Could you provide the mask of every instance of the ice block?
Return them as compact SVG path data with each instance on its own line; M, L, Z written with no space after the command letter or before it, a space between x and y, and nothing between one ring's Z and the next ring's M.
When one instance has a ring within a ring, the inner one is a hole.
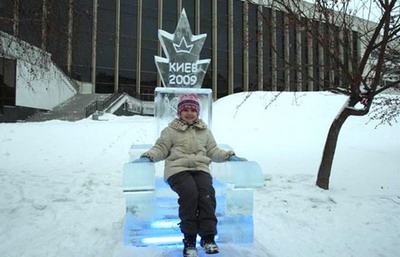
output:
M218 222L218 236L217 243L231 243L240 244L249 243L253 243L254 237L254 227L253 218L251 214L246 216L227 216L219 217Z
M235 189L231 187L227 187L226 190L226 216L252 216L253 214L253 190L249 189Z
M153 219L154 215L156 211L154 202L155 198L155 191L136 191L132 192L128 191L129 192L125 192L126 202L126 212L127 216L131 216L135 218L135 223L140 224L140 222L146 222L149 220Z
M174 34L171 34L166 31L159 29L158 34L159 39L166 58L159 56L154 56L155 63L163 85L167 87L196 88L201 88L203 80L211 59L206 59L200 60L199 57L200 53L207 36L206 34L194 35L192 33L188 19L184 8L183 8Z
M144 191L155 190L155 169L153 163L134 163L130 162L125 164L123 168L123 191L126 192Z
M212 175L217 179L225 183L233 184L235 188L259 188L264 185L264 181L263 174L261 168L257 162L251 161L229 161L221 163L213 163Z

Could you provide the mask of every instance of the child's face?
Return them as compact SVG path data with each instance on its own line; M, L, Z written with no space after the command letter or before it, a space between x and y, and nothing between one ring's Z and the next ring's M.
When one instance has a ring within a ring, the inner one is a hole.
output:
M196 122L198 118L198 114L196 110L192 109L185 109L181 111L180 117L181 119L189 123L190 124Z

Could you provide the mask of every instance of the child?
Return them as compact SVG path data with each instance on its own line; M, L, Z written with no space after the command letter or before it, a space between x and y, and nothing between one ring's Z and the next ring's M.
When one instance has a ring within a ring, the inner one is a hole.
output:
M234 151L226 151L218 148L214 138L211 132L203 121L199 119L200 107L199 100L196 94L189 94L180 97L177 109L178 118L174 120L161 132L161 136L150 150L142 154L140 159L133 162L156 162L165 159L165 164L164 177L173 191L177 193L179 197L178 201L179 205L180 228L184 236L183 243L184 245L183 256L197 257L196 241L197 233L201 238L200 244L207 254L219 253L219 249L213 238L217 233L217 219L215 213L216 206L215 191L212 185L212 176L210 175L209 164L213 161L217 162L230 161L245 161L246 159L235 156Z

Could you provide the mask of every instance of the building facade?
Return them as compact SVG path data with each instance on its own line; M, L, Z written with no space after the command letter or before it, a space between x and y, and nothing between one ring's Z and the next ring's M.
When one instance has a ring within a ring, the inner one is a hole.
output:
M142 100L153 101L154 89L161 84L154 61L154 56L163 56L158 36L158 29L174 33L182 8L186 11L193 33L208 35L200 56L201 59L212 59L204 80L202 88L212 88L214 100L235 92L250 91L320 91L325 83L343 83L339 74L333 67L327 68L332 63L328 56L302 25L292 21L284 12L276 9L239 0L56 0L34 0L30 1L12 0L3 0L0 4L1 30L30 43L50 53L54 62L73 79L93 84L92 93L110 93L125 92ZM358 54L359 48L355 32L345 34L348 47L344 48L333 42L333 46L338 47L341 58L349 59ZM328 35L341 35L337 28L329 28L316 21L308 22L314 29L323 30ZM7 100L13 95L8 86L3 83L1 87L3 98ZM3 59L4 67L8 61Z

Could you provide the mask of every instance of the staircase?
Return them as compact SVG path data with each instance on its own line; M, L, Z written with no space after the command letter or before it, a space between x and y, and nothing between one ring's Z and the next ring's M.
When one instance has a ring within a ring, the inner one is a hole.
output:
M87 117L86 108L94 103L106 101L113 94L78 94L73 97L59 105L54 108L50 111L44 112L38 112L33 115L25 120L28 122L41 121L52 120L54 119L59 120L74 121L86 118Z

